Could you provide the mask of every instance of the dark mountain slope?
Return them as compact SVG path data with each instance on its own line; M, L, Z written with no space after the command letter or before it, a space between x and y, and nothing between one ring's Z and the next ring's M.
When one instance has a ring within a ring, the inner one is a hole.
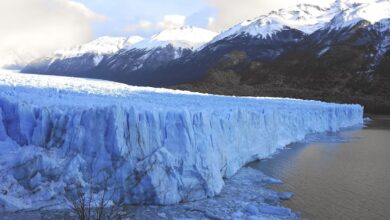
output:
M238 54L246 54L242 52L228 53L212 68L208 69L206 76L201 80L190 85L181 85L174 88L228 95L261 96L274 96L323 100L336 102L359 103L363 104L368 112L390 114L390 79L389 51L383 55L380 46L390 35L385 35L377 29L378 24L372 26L365 20L351 27L337 30L323 29L312 34L274 60L265 62L260 60L245 62L243 58L239 58Z

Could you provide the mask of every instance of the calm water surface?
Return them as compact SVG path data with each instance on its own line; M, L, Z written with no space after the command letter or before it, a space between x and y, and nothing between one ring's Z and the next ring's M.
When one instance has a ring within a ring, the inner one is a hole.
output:
M295 195L293 199L283 204L293 209L302 211L302 217L312 219L366 219L370 220L381 219L390 219L390 116L369 116L373 120L367 123L365 128L352 128L336 134L311 135L305 142L292 145L288 149L276 155L271 159L251 164L251 166L262 171L266 174L283 180L285 184L275 187L277 190L294 192Z

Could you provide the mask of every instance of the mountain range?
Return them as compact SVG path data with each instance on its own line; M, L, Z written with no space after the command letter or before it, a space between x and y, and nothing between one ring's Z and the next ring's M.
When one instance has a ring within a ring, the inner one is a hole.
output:
M196 27L184 27L177 29L164 31L147 39L143 39L139 37L117 38L104 37L87 44L56 52L53 56L37 60L26 66L21 72L75 76L111 80L134 85L168 87L196 91L228 95L257 96L278 96L321 100L339 102L353 102L363 104L368 112L379 113L390 113L390 0L338 0L326 7L312 4L302 4L285 9L278 10L251 20L244 21L219 34Z
M74 76L104 79L138 85L151 85L155 86L172 85L171 80L159 73L159 69L173 61L189 55L195 52L199 47L212 40L218 34L201 28L186 26L176 29L166 30L147 39L137 36L132 36L128 38L102 37L87 44L81 45L71 48L57 51L54 56L40 59L34 61L25 67L21 72L57 75ZM189 82L180 80L177 82ZM181 78L178 74L177 78Z

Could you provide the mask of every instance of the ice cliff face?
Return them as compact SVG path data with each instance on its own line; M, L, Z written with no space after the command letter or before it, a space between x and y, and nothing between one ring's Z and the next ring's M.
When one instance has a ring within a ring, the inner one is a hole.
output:
M77 187L87 187L92 183L97 193L105 188L116 192L117 198L124 197L127 203L142 204L171 204L200 199L217 195L224 185L223 177L232 177L244 164L257 159L268 157L277 150L292 142L303 139L305 135L313 132L336 131L340 128L362 123L363 108L358 105L341 105L310 101L287 99L255 98L241 98L205 95L160 89L143 88L102 81L43 76L0 73L0 204L3 209L17 209L60 204L66 204L65 193ZM108 175L108 183L102 184L104 178L102 173Z

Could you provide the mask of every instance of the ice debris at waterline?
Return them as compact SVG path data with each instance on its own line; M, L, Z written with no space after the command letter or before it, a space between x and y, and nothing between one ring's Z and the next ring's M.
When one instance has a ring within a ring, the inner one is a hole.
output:
M142 220L150 219L151 220L161 219L186 220L225 220L229 219L233 220L250 219L256 220L260 219L269 220L296 220L300 219L300 213L292 211L291 209L279 206L281 201L289 198L293 195L287 192L279 193L268 189L270 177L266 176L261 172L252 168L244 167L237 172L233 177L225 180L225 186L219 195L212 198L173 205L166 206L146 205L126 206L121 219ZM1 213L4 220L23 219L76 219L75 214L66 210L32 210L34 211L15 212ZM280 180L273 179L273 182L280 183Z
M223 177L231 177L243 166L253 160L267 157L287 144L301 140L309 133L331 131L358 124L363 122L363 108L358 105L344 105L289 99L267 98L243 98L216 96L161 89L134 87L111 82L61 77L0 73L0 206L6 210L33 208L51 205L64 206L66 202L64 195L78 187L88 188L89 184L93 183L94 192L98 193L104 190L115 191L116 199L123 198L129 204L172 204L200 199L214 196L221 192L224 185Z

